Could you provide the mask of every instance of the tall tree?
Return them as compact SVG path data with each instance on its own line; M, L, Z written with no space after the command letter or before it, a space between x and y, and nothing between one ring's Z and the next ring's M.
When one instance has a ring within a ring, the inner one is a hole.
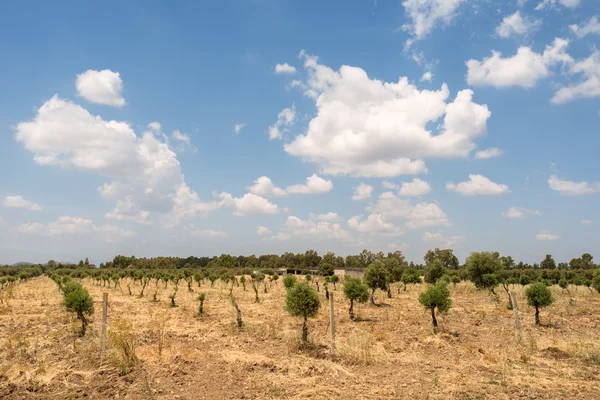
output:
M442 250L438 248L434 249L435 250L430 250L425 254L424 259L425 263L428 264L432 263L435 259L439 259L443 264L445 268L452 269L459 269L459 262L457 257L453 253L453 249L446 249Z

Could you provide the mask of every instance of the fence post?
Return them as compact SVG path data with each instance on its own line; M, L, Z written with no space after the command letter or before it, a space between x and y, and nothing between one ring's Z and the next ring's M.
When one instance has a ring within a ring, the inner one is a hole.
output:
M334 294L330 292L329 297L329 307L330 315L331 337L331 354L335 354L336 350L335 335L335 328L334 307Z
M516 296L516 295L515 291L511 292L511 300L513 311L514 316L515 332L515 337L517 344L521 345L521 331L519 315L518 306Z
M107 315L108 293L103 293L102 316L101 340L101 360L104 356L105 350L106 335L107 317Z

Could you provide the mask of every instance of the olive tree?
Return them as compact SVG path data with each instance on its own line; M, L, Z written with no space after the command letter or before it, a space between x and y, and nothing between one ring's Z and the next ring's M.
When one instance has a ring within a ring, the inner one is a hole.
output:
M400 282L403 284L405 292L407 289L407 284L417 284L421 283L421 278L419 274L415 269L409 268L404 271L404 272L401 277Z
M469 256L467 258L465 264L468 277L475 285L477 289L490 289L490 284L493 284L492 288L498 285L497 280L490 279L489 275L498 273L503 266L498 253L486 252L474 252Z
M431 284L435 284L438 280L444 276L446 271L443 263L441 259L435 257L431 262L427 264L425 271L424 278L425 282Z
M344 280L343 289L345 297L350 300L349 316L351 320L354 320L354 301L357 301L361 303L366 303L369 297L368 288L359 278L348 277Z
M79 282L70 281L63 287L64 303L67 311L75 313L77 317L82 323L80 334L81 336L85 335L88 322L86 315L91 316L94 311L94 306L93 301L87 290L81 286Z
M435 309L437 308L439 312L447 312L450 308L452 304L452 301L450 297L450 292L445 282L439 282L434 285L430 285L427 290L419 295L419 302L427 309L431 311L433 331L436 335L438 331L438 325L435 313Z
M306 281L295 285L287 291L285 309L293 316L298 316L303 318L302 336L302 340L305 344L308 340L308 318L316 316L321 305L319 296L315 290Z
M288 290L290 289L296 284L297 280L295 276L290 274L287 274L283 279L283 283L286 290Z
M196 299L198 302L199 300L199 308L198 315L200 315L200 316L204 314L203 305L206 298L206 293L202 292L200 293L199 293Z
M371 290L370 302L375 305L374 298L374 294L376 289L380 289L384 291L388 289L389 280L387 270L385 265L381 260L377 260L368 266L364 274L364 282Z
M337 275L331 275L329 278L329 282L333 284L334 286L334 290L337 290L336 285L339 281L339 276Z
M540 326L539 312L539 308L548 306L553 303L553 298L551 293L546 284L540 282L536 282L526 289L526 293L527 301L529 306L535 307L535 324Z

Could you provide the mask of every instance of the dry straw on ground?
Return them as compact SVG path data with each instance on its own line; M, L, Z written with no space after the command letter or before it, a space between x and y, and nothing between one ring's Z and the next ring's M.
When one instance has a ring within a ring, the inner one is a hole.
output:
M381 292L377 299L381 306L359 305L356 310L362 321L350 322L347 303L338 287L336 298L337 355L330 355L327 347L329 338L326 301L318 317L310 321L311 346L300 346L298 342L302 320L290 316L283 310L285 291L281 282L272 285L268 293L259 293L261 303L255 303L253 290L234 287L233 291L243 315L244 328L237 330L236 313L229 300L229 290L217 281L213 288L205 284L193 294L181 285L177 295L177 307L169 308L171 287L149 285L143 298L139 298L140 284L132 285L133 296L128 295L127 282L122 284L123 290L95 286L91 280L83 281L96 303L96 313L85 338L78 338L73 330L73 317L64 311L56 285L47 278L41 277L16 285L0 305L0 399L103 399L116 397L128 399L388 399L585 399L600 398L600 296L585 289L572 290L574 302L558 288L552 288L557 302L542 312L542 326L534 327L533 312L526 304L523 290L517 286L523 331L523 346L515 345L512 312L505 308L505 297L496 303L484 292L475 291L471 284L463 283L451 289L454 305L448 314L440 318L440 334L432 336L429 313L420 307L417 298L424 286L412 286L389 299ZM104 290L109 293L109 340L107 357L102 362L99 356L100 304ZM204 316L197 316L198 303L194 300L199 290L207 293ZM152 301L156 290L158 302Z

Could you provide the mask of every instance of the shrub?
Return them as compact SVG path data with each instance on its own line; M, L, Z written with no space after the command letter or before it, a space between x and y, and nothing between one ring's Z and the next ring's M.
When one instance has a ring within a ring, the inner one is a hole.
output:
M295 285L287 291L285 309L293 316L303 317L302 339L305 344L308 340L308 317L314 317L318 312L321 304L319 296L315 290L306 281Z
M64 303L67 311L70 312L76 313L77 318L81 321L82 325L80 333L81 337L85 335L88 322L86 315L91 316L94 311L94 307L93 300L89 294L89 292L78 283L72 281L65 285L64 296Z
M421 278L419 274L415 269L410 268L405 270L401 277L400 281L402 282L404 287L404 291L408 290L407 289L407 284L417 284L421 283Z
M434 334L438 333L438 325L434 310L437 308L439 312L446 312L450 309L452 302L449 291L446 284L443 281L436 284L429 286L427 290L419 295L419 302L427 309L431 310L432 323Z
M296 276L288 274L283 278L283 283L286 290L288 290L292 288L297 282Z
M202 292L203 293L199 293L196 299L200 303L199 306L199 310L198 315L202 315L204 314L203 307L204 302L206 298L206 293Z
M536 282L529 287L526 291L527 302L529 306L535 307L535 321L536 325L540 325L539 312L539 308L547 306L552 304L553 300L551 292L545 284L541 282Z
M344 296L350 300L349 316L351 320L354 320L354 312L353 308L355 300L361 303L366 303L369 297L368 287L358 278L349 277L345 279L343 286Z
M443 262L439 259L435 258L432 262L428 264L425 270L424 279L426 283L433 284L435 283L445 275L445 268Z
M384 264L381 260L377 260L369 265L364 274L364 281L367 286L371 289L371 294L370 299L372 304L374 304L374 293L376 289L380 289L386 291L388 288L389 281L387 271Z

